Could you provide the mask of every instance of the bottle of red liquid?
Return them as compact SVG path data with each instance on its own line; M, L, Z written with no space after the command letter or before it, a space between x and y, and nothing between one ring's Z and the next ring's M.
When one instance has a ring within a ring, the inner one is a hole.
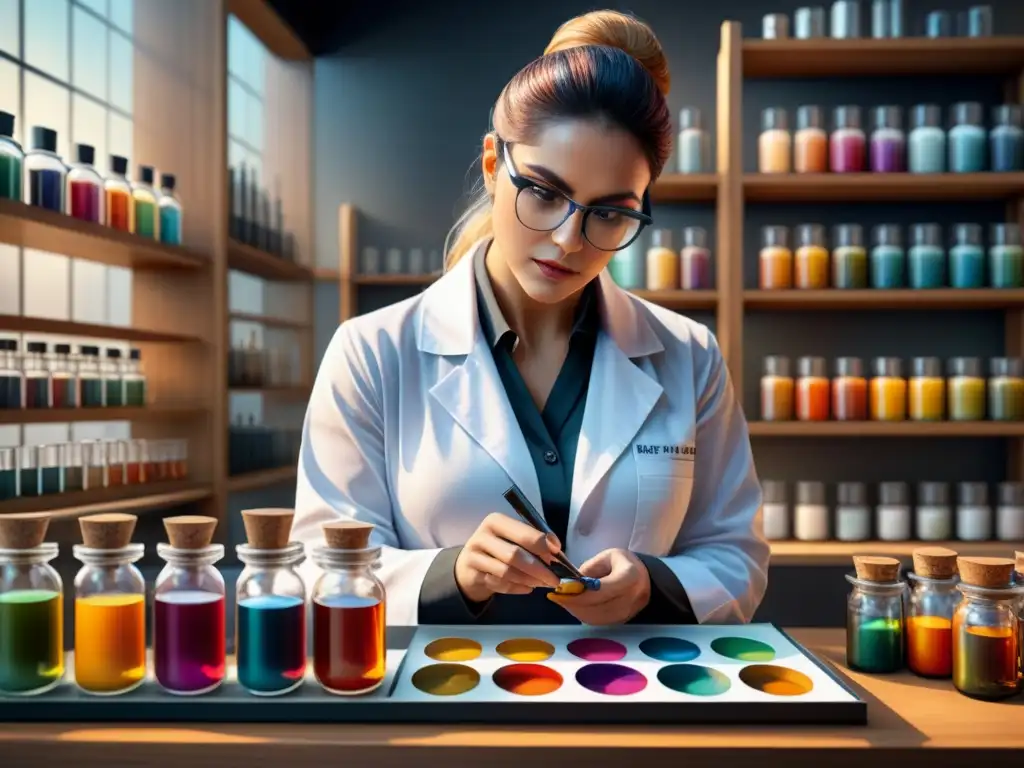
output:
M103 180L94 167L95 150L92 146L84 144L76 144L76 162L70 166L67 176L67 196L68 214L77 219L98 223L103 221L102 205L103 195Z

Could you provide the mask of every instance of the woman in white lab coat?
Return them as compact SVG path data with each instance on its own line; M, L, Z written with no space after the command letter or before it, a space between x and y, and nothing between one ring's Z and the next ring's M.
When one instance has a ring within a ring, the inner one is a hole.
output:
M559 29L544 54L513 77L494 104L493 129L483 140L481 193L448 238L445 274L420 295L341 324L326 352L308 405L298 469L295 536L309 545L322 541L322 523L344 518L373 523L372 543L382 547L380 575L387 590L387 623L701 623L750 621L764 594L769 553L761 532L760 495L746 425L715 338L705 326L618 289L605 267L651 223L649 191L671 153L674 131L668 107L669 69L657 39L646 25L631 17L604 10L573 19ZM567 597L551 592L557 581L543 565L559 550L602 587ZM518 519L501 495L514 483L543 515L555 534L544 536ZM310 586L319 573L308 563L305 574Z

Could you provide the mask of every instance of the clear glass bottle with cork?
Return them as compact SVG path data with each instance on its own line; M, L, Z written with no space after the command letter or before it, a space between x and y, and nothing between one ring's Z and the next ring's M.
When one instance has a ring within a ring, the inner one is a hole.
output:
M146 583L135 563L144 556L144 544L131 542L137 520L133 514L110 513L81 517L79 521L83 543L73 547L74 557L84 564L75 577L75 620L74 665L76 685L84 692L97 695L117 695L133 690L144 681L146 673Z
M0 514L0 625L3 641L0 645L0 694L16 696L36 695L50 690L60 683L65 673L63 630L63 584L59 574L49 563L58 556L58 544L45 541L50 518L48 513Z
M933 678L949 678L952 673L952 618L960 599L957 572L957 552L941 547L921 547L913 551L914 572L908 574L910 592L907 609L907 624L906 635L908 668L916 675Z
M1013 583L1014 560L994 557L958 557L961 599L953 616L953 660L952 677L954 686L962 693L973 698L988 700L999 700L1019 694L1021 687L1019 668L1021 634L1018 607L1024 587Z
M899 577L900 561L888 557L854 556L855 574L847 574L846 578L853 588L847 601L847 666L853 670L875 674L896 672L903 667L904 653L904 597L907 585Z
M306 667L306 617L304 584L296 569L305 557L302 543L290 541L294 509L252 509L242 513L248 543L236 546L238 557L245 566L238 578L236 592L236 657L238 682L251 693L261 696L273 696L288 693L303 684Z
M323 571L312 590L313 616L313 665L316 679L327 692L343 695L356 695L372 692L383 682L386 670L386 589L374 572L379 567L381 547L369 544L374 525L355 521L339 521L322 525L326 544L313 548L312 559Z
M222 575L213 565L224 556L224 546L212 541L218 520L213 517L185 515L165 518L163 522L170 543L157 543L157 553L167 563L154 583L153 659L157 682L168 692L183 695L196 695L214 690L223 682L226 666L225 627L225 585Z

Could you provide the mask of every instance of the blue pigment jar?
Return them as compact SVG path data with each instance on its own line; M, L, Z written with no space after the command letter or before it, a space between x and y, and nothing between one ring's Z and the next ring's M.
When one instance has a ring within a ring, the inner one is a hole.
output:
M983 124L983 113L982 104L975 102L961 102L952 106L951 126L948 137L948 158L949 171L955 173L971 173L984 171L986 156L986 136Z
M901 227L893 224L885 224L874 227L872 239L873 243L870 255L870 280L872 288L881 289L894 289L903 288L905 284L905 266L906 258L902 240Z
M57 154L57 131L41 126L32 126L32 150L25 155L24 164L26 180L25 201L31 205L61 213L65 212L65 194L66 166Z
M984 286L985 256L982 244L982 229L980 224L963 223L955 225L949 256L949 276L950 284L953 288L966 289L980 288Z
M1024 170L1024 128L1022 128L1022 110L1019 104L1005 104L993 107L992 118L993 126L989 135L989 140L992 170L996 172L1015 172Z
M621 287L628 290L637 290L645 288L646 278L646 255L640 237L638 237L628 247L616 252L609 263L608 269L615 282Z
M945 251L942 245L941 227L937 224L915 224L912 228L911 243L908 254L908 270L910 287L916 289L931 289L944 287L945 281Z
M1020 226L1014 223L994 224L990 231L989 250L989 263L990 285L994 288L1024 288L1024 250L1022 246Z
M912 173L943 173L946 167L946 134L942 127L941 108L933 104L921 104L914 107L911 114L911 129L908 139L908 170Z

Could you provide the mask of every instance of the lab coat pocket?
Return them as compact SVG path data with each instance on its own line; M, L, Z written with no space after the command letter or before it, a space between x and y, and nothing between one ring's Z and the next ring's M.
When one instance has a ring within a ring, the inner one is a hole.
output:
M637 473L637 502L634 525L628 549L656 556L664 556L668 554L682 524L693 490L695 463L695 457L646 457L636 456L635 460Z

